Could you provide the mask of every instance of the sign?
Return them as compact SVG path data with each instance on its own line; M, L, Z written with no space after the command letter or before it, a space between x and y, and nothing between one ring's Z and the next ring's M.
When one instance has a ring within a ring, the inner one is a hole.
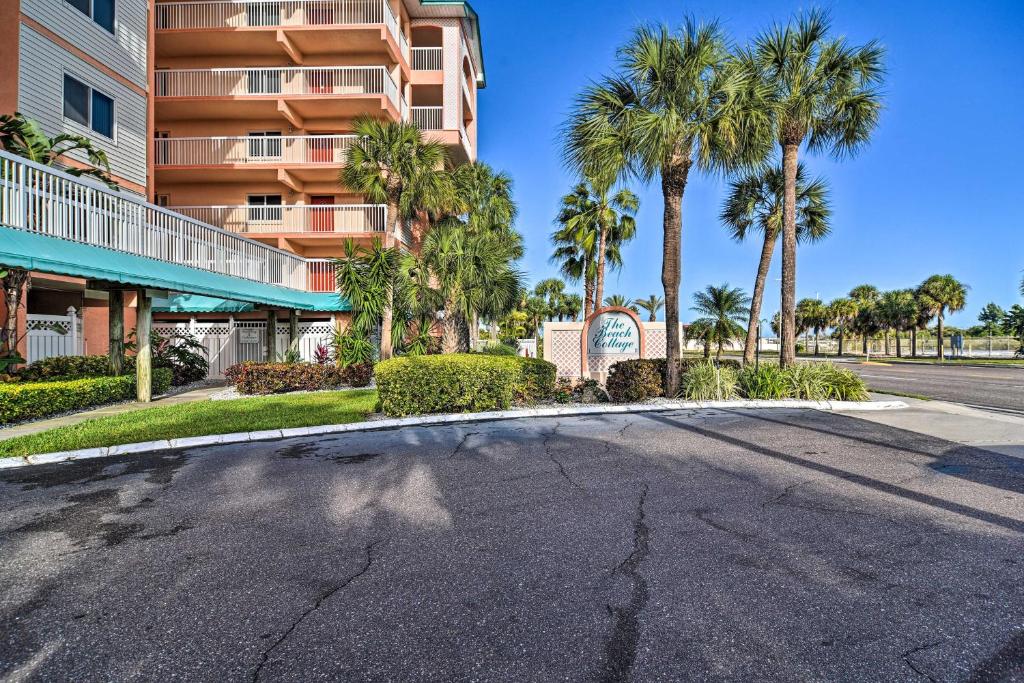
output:
M260 330L253 328L238 328L239 342L242 344L260 344Z
M620 311L610 311L599 314L591 320L587 333L587 355L591 357L606 355L629 355L640 357L640 328L632 316Z

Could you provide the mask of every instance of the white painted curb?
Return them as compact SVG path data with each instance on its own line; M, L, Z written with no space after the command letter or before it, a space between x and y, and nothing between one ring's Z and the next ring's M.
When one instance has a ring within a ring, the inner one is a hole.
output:
M809 409L838 412L880 411L907 408L907 403L899 400L854 402L846 401L768 400L727 400L723 401L667 401L654 404L607 404L567 407L549 407L487 412L404 417L356 423L215 435L155 441L33 455L22 457L0 458L0 469L73 461L119 455L144 453L233 443L262 441L297 437L388 430L403 428L539 417L554 417L584 415L635 413L706 409Z

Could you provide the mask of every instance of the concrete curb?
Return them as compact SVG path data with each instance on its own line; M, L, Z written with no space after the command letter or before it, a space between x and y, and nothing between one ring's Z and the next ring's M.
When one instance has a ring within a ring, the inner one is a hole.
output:
M843 401L766 400L730 400L726 401L667 401L655 404L606 404L586 406L540 408L472 413L405 417L346 424L258 431L154 441L17 457L0 458L0 469L74 461L119 455L144 453L187 448L308 436L391 430L407 427L438 426L452 424L540 417L635 413L704 409L809 409L838 412L857 412L901 409L909 407L904 401L896 400L855 402Z

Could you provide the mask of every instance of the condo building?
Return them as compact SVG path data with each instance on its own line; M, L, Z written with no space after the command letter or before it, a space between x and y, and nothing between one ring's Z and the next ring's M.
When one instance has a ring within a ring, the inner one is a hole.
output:
M468 3L445 0L3 0L0 13L0 113L19 112L39 122L49 136L71 133L87 137L108 155L113 179L127 192L215 228L303 258L306 291L324 293L335 291L330 258L340 256L346 239L417 248L417 226L402 221L394 234L388 234L387 207L368 202L338 180L357 116L370 116L416 123L428 138L443 142L455 164L476 159L478 90L485 85L478 18ZM75 308L80 326L72 353L103 353L107 347L107 296L79 278L34 274L24 317L63 316ZM167 301L154 300L156 324L217 328L268 319L266 312L247 303L171 293ZM344 306L303 316L301 321L321 330L344 324ZM267 353L249 348L227 356L225 362ZM25 347L28 361L55 352ZM87 164L86 158L72 155L71 165Z

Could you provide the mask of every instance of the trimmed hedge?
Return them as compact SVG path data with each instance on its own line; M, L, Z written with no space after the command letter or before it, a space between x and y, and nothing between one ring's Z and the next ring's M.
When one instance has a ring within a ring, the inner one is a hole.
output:
M136 396L136 375L122 375L59 381L37 382L23 382L0 384L0 424L7 424L91 407L104 404L130 400ZM165 368L153 369L152 378L152 395L159 395L167 392L171 385L172 372Z
M631 359L617 362L611 366L606 382L606 389L612 401L617 402L638 402L664 395L664 381L663 377L666 364L664 359Z
M549 398L554 393L556 368L553 364L537 359L479 354L447 354L396 358L378 363L375 369L381 410L391 416L447 412L472 412L508 408L514 400L529 401Z
M311 391L333 389L345 386L366 387L372 378L373 368L372 364L357 364L344 367L328 364L302 363L276 363L244 362L228 367L224 376L235 385L239 393L253 395L284 393L295 391Z
M56 380L70 380L91 377L112 376L108 357L104 355L89 355L87 356L64 356L52 357L37 361L29 365L17 374L19 381L34 382ZM134 357L126 357L126 371L134 369Z

